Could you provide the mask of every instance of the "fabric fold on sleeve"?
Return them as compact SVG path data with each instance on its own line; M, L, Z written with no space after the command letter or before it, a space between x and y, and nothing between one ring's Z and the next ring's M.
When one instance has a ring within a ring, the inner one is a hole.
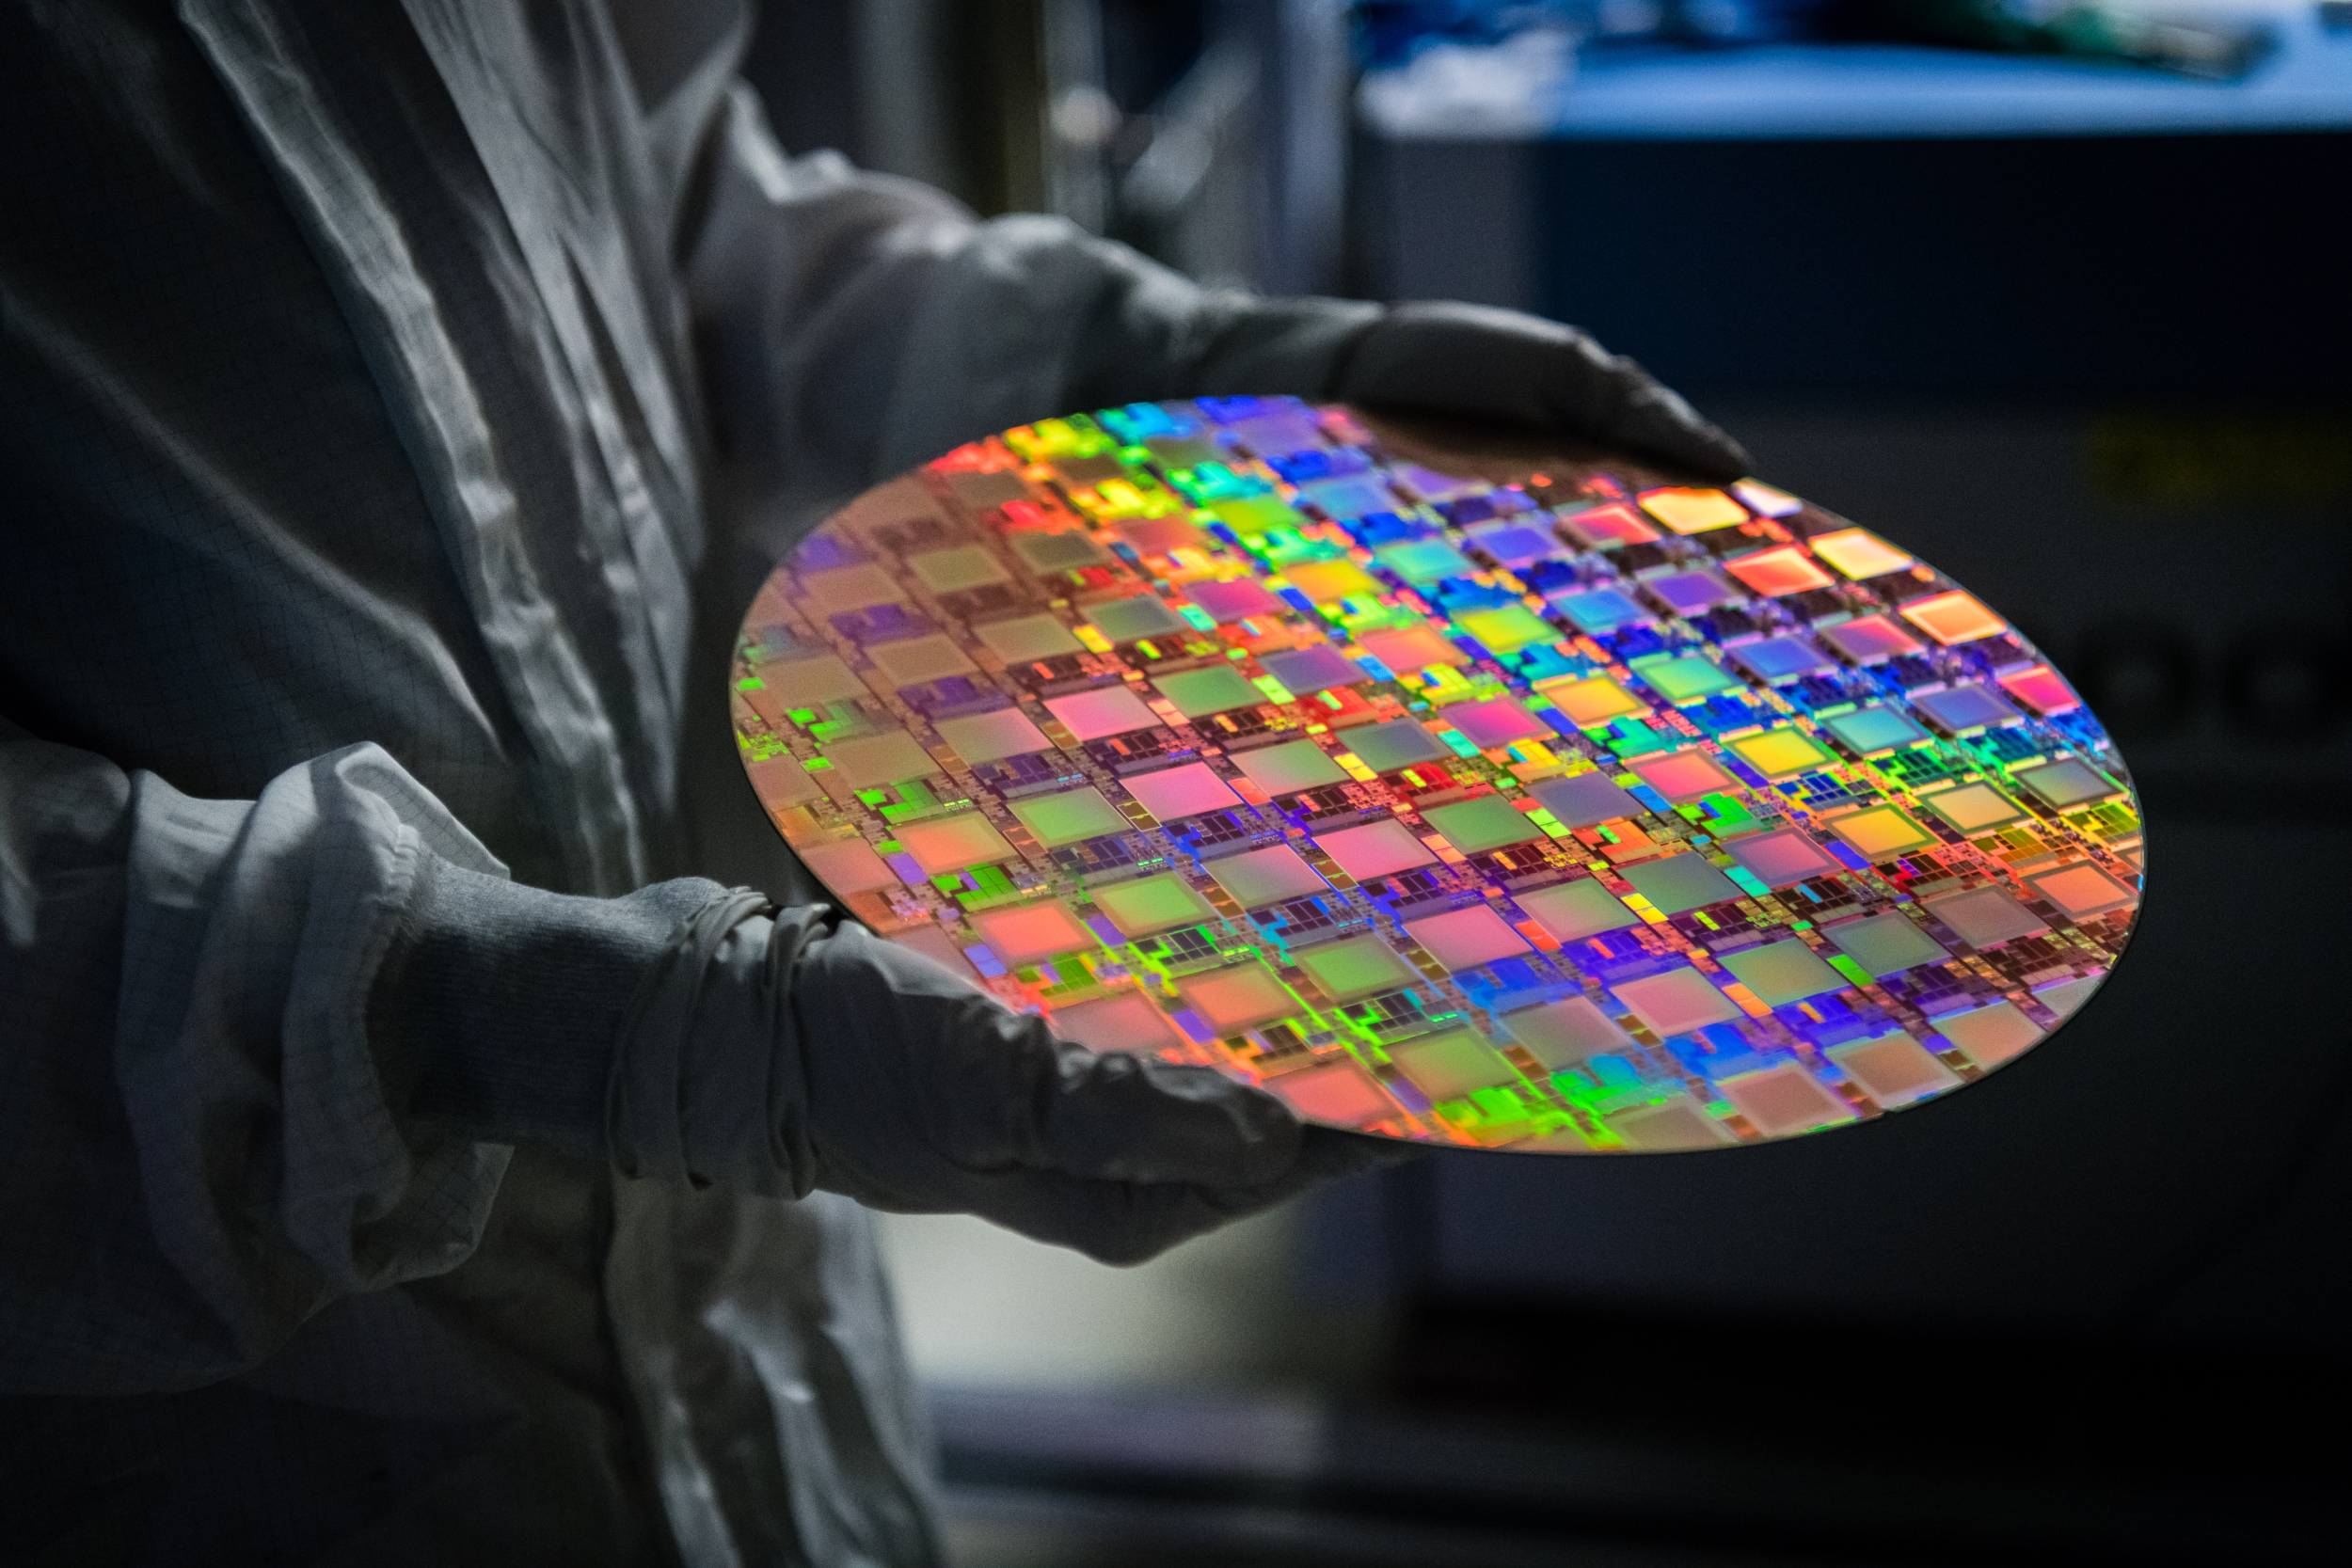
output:
M367 1025L371 985L432 859L498 877L501 864L380 747L358 744L287 769L249 802L192 800L151 773L126 773L97 755L40 740L0 721L0 1386L21 1392L122 1394L199 1386L257 1364L329 1299L452 1269L475 1246L509 1151L459 1138L412 1134L397 1112L406 1066L378 1055Z

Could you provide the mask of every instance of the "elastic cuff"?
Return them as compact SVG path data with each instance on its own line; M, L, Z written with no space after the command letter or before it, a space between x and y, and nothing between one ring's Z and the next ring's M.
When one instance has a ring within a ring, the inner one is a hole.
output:
M687 920L727 890L699 878L662 882L618 900L558 895L469 871L436 858L430 863L374 985L370 1029L381 1057L406 1067L408 1113L423 1127L485 1142L531 1142L582 1158L607 1159L606 1096L624 1018Z
M633 1002L613 1071L607 1113L611 1162L622 1175L709 1185L769 1196L805 1196L815 1169L805 1136L805 1093L785 1017L787 999L772 972L773 906L761 895L740 888L699 908L679 927L664 958Z

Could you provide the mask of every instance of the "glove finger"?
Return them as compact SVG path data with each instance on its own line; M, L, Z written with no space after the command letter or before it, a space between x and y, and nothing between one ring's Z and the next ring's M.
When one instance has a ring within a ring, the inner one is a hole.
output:
M1050 1167L1078 1179L1130 1183L1192 1183L1210 1188L1246 1188L1277 1180L1297 1161L1301 1126L1287 1105L1275 1096L1201 1067L1186 1067L1119 1053L1095 1053L1066 1047L1057 1071L1034 1106L1035 1141Z
M1434 1154L1437 1146L1309 1125L1302 1129L1302 1146L1298 1168L1316 1182L1340 1180L1417 1163Z
M1228 1195L1224 1202L1211 1202L1200 1189L1171 1183L1141 1184L1083 1180L1053 1172L1017 1172L978 1179L965 1204L970 1212L1036 1241L1071 1247L1102 1263L1123 1266L1143 1262L1184 1242L1255 1210ZM1270 1196L1260 1208L1280 1200Z
M1453 302L1417 302L1394 307L1361 337L1333 379L1332 395L1361 406L1486 418L1535 427L1557 423L1548 383L1554 378L1548 367L1564 350L1574 353L1581 336L1559 324L1516 312Z
M1015 1014L920 958L850 927L809 945L796 982L796 997L808 1019L855 1021L851 1037L806 1051L814 1117L835 1180L913 1191L921 1183L914 1169L932 1162L970 1173L1049 1169L1084 1180L1248 1187L1289 1169L1298 1151L1299 1123L1281 1100L1205 1068L1183 1067L1120 1053L1095 1053L1053 1038L1045 1020Z
M1428 410L1527 424L1653 456L1708 479L1727 481L1750 471L1749 458L1740 446L1631 360L1613 355L1588 334L1563 324L1521 312L1452 302L1422 302L1397 306L1365 334L1335 380L1335 395L1368 406Z
M1072 1247L1102 1262L1121 1266L1142 1262L1186 1240L1247 1215L1265 1210L1324 1182L1422 1157L1424 1151L1413 1146L1322 1129L1305 1129L1291 1167L1271 1180L1248 1187L1205 1187L1177 1183L1138 1183L1080 1180L1054 1171L1023 1171L971 1178L962 1194L968 1211L1038 1241Z
M1594 344L1595 354L1606 362L1597 374L1585 368L1581 394L1590 399L1585 415L1591 428L1605 443L1640 454L1659 456L1705 479L1724 483L1751 472L1752 459L1737 440L1697 414L1688 402L1628 358L1608 356Z

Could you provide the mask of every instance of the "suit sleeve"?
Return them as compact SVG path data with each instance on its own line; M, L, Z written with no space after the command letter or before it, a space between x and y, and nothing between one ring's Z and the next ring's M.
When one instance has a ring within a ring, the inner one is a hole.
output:
M737 84L707 145L708 197L683 250L691 309L722 442L759 486L780 496L840 498L988 433L1051 415L1139 400L1249 392L1326 395L1352 343L1383 313L1378 306L1327 299L1276 300L1199 286L1125 246L1099 239L1059 218L1020 214L981 222L936 190L857 168L831 151L788 158L775 144L754 94Z
M258 1363L328 1299L453 1268L474 1246L509 1151L504 1147L419 1127L406 1111L413 1065L382 1057L367 1024L372 980L438 865L502 877L499 863L380 748L358 745L286 770L249 802L190 799L151 773L123 771L96 754L41 741L0 720L0 1386L21 1392L121 1394L194 1387Z

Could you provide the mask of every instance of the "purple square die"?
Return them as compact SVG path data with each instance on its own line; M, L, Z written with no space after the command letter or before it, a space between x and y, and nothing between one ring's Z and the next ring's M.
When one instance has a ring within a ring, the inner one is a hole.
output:
M1644 592L1657 604L1670 613L1685 617L1701 613L1717 606L1732 602L1741 597L1712 572L1691 571L1671 574L1648 579L1643 585Z
M1335 518L1350 519L1397 508L1397 499L1375 476L1359 475L1314 482L1300 486L1300 499Z
M1844 868L1801 830L1794 827L1730 841L1725 847L1743 867L1770 887L1775 888L1841 872Z
M1597 636L1631 626L1650 624L1652 617L1639 603L1615 588L1603 588L1565 595L1552 600L1554 607L1570 618L1580 629Z
M1184 595L1220 625L1259 615L1279 615L1288 608L1277 599L1259 582L1245 578L1223 581L1197 581L1184 586Z
M1733 663L1752 677L1772 685L1820 673L1830 668L1829 661L1802 638L1782 635L1726 650Z
M1471 545L1505 567L1518 567L1539 559L1557 556L1563 553L1560 544L1543 531L1521 523L1473 530L1469 539Z
M1549 727L1528 712L1521 705L1505 697L1487 701L1456 704L1440 710L1440 715L1482 751L1521 740L1549 738L1553 733Z
M1639 800L1597 770L1570 777L1541 780L1530 785L1528 792L1554 816L1563 826L1572 830L1637 815L1645 809Z
M1915 696L1912 700L1915 710L1926 716L1934 726L1947 735L1961 735L1987 727L2020 723L2024 717L2015 706L1987 686L1972 683Z
M1294 694L1304 696L1329 689L1364 683L1373 677L1362 667L1328 644L1325 643L1265 653L1258 657L1261 665L1270 676Z

